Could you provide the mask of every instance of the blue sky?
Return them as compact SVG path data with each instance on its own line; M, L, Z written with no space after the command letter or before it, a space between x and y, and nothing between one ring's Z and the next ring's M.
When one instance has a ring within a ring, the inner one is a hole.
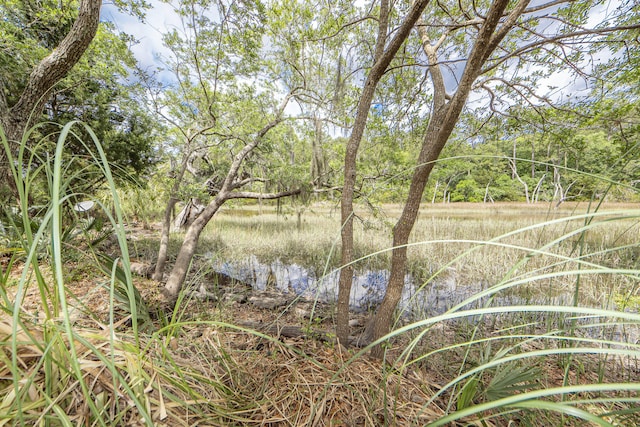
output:
M180 18L173 10L173 5L161 1L151 0L151 8L147 10L144 22L129 14L121 12L112 4L105 4L102 9L101 19L113 22L119 30L135 37L139 42L131 48L142 69L151 71L160 65L159 56L168 56L169 52L162 44L162 34L173 28L182 28ZM565 72L556 74L550 78L543 80L538 88L541 94L548 95L555 99L569 95L574 96L584 94L585 82L579 79L575 80L572 76ZM590 25L599 22L618 4L618 0L611 0L603 3L592 15ZM159 78L166 83L170 83L174 79L168 72ZM448 86L455 87L455 80L450 73L446 77L449 82ZM556 86L555 90L544 93L547 86ZM471 101L475 100L477 96L472 96ZM607 59L600 56L600 60Z

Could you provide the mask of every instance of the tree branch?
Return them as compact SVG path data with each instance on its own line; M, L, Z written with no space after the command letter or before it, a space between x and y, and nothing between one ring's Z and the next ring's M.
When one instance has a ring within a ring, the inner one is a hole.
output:
M558 35L554 37L546 37L524 46L506 55L495 59L493 64L488 67L483 69L480 74L484 74L493 70L511 58L519 56L542 45L550 43L555 43L559 41L567 39L593 35L603 35L614 32L619 31L633 30L640 29L640 24L632 25L616 27L611 27L587 30Z
M533 6L524 10L522 14L528 14L533 13L553 7L562 4L575 2L578 0L556 0L545 3L544 3L537 6Z
M296 195L301 193L302 189L296 189L292 190L289 190L276 193L270 193L248 192L231 192L227 194L225 198L226 200L233 199L255 199L259 200L276 199Z
M378 61L384 53L384 48L386 43L388 30L389 14L389 0L381 0L380 13L378 33L378 37L377 37L374 55L374 61Z
M485 59L496 49L499 44L513 27L516 23L531 0L520 0L513 10L509 14L505 21L497 30L491 37L485 56L484 54Z
M318 42L327 40L333 38L339 34L345 29L352 26L364 21L368 20L372 20L377 21L376 17L371 15L367 15L362 17L357 18L343 25L339 28L333 33L327 36L319 38L312 38L307 40L313 42Z
M421 17L418 21L417 26L418 32L421 38L422 47L428 59L430 73L434 91L434 108L437 110L445 106L447 97L446 90L443 76L439 64L438 66L437 50L437 46L431 46L431 41L424 25L424 22Z
M233 183L231 187L231 190L236 190L234 189L240 188L246 185L256 182L264 183L268 182L268 180L261 178L247 178Z
M57 47L34 68L19 99L9 112L12 122L21 128L28 126L29 119L39 114L45 104L47 92L70 71L79 60L95 36L99 23L101 0L81 0L78 17L74 22L70 31Z

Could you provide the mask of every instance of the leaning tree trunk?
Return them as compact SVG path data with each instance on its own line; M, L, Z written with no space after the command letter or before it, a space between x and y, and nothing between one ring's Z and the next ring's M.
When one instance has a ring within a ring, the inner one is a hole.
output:
M166 295L171 299L176 299L186 278L189 267L195 253L199 238L201 233L206 226L225 201L224 195L220 192L207 206L204 210L188 228L174 266L168 279L164 289Z
M368 76L359 101L354 126L349 140L346 147L343 189L341 203L341 219L342 223L341 236L341 263L336 318L336 334L340 344L348 345L349 330L349 302L353 278L353 209L353 201L356 177L356 160L359 147L366 125L369 111L377 85L390 63L410 33L412 29L430 0L416 0L394 37L385 48L388 14L388 2L382 2L378 38L374 58L375 62Z
M261 142L267 133L283 121L282 115L289 101L294 95L295 89L287 95L278 108L273 120L262 127L253 140L249 142L236 154L223 182L220 189L215 197L189 227L186 233L175 263L164 289L165 295L172 300L176 299L185 281L189 266L194 256L201 232L219 209L229 198L268 198L273 199L299 193L300 190L269 195L258 195L246 193L231 193L235 189L240 187L244 184L236 182L240 168L246 158Z
M406 269L408 239L418 215L423 193L430 174L457 122L471 90L473 83L479 74L482 66L492 52L514 24L517 18L528 2L522 0L497 32L496 29L510 0L497 0L492 3L467 62L466 67L457 89L450 101L446 104L446 92L436 52L430 44L429 37L420 25L419 29L424 49L429 61L429 67L434 87L434 107L428 127L424 137L417 167L414 172L406 202L401 215L393 230L393 245L390 278L384 298L378 310L367 328L364 339L377 340L389 333L393 320L393 315L401 297ZM379 344L370 351L373 357L383 357L383 348Z
M33 69L17 102L12 107L6 104L4 97L0 98L0 120L9 144L9 148L13 156L17 151L26 129L38 120L48 98L47 94L54 85L66 76L73 66L77 63L92 41L98 29L101 0L81 0L78 16L69 32L56 48ZM16 196L15 182L11 173L7 154L4 149L0 149L0 185L9 185L12 193Z
M182 184L188 165L189 154L186 154L183 160L180 169L174 179L174 182L170 191L170 195L165 209L162 227L160 245L154 271L152 278L156 281L161 281L164 275L164 273L168 256L168 249L170 237L171 223L171 216L174 208L179 200L176 196ZM187 146L189 146L189 140L187 140Z
M258 200L267 199L271 200L300 194L300 189L287 190L276 193L260 193L236 191L237 192L226 190L235 187L231 184L231 180L226 182L221 190L218 194L188 228L184 240L173 269L170 275L164 290L165 295L171 300L176 299L185 281L188 269L195 252L196 248L201 232L214 215L227 200L234 199L251 199Z

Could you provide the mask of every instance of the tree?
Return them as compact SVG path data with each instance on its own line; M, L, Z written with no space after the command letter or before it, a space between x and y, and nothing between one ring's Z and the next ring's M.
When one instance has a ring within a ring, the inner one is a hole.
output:
M37 122L50 93L51 88L65 76L79 60L93 39L98 29L101 0L81 0L77 16L65 37L57 45L49 45L51 38L49 34L45 34L41 42L40 47L50 52L35 64L31 70L28 78L19 92L19 96L14 96L10 93L4 78L0 82L0 121L9 142L9 147L12 152L16 150L24 132L31 125ZM4 185L14 183L7 161L7 153L0 149L0 180ZM24 3L26 12L33 12L34 4L28 2ZM14 32L7 40L11 43L14 37L21 37ZM9 6L3 9L3 14L9 14ZM8 24L9 19L3 19L4 27ZM2 62L8 62L7 57L3 55ZM12 187L11 191L16 195L16 189Z
M608 34L638 28L634 25L624 27L601 25L589 29L586 25L593 2L552 1L532 6L526 1L495 0L483 5L455 2L439 2L431 7L428 16L417 24L428 68L433 96L429 119L403 211L393 230L393 246L390 277L385 297L367 328L367 338L378 339L390 330L395 309L399 301L404 283L408 239L418 214L423 192L433 167L454 129L472 91L486 91L489 109L500 111L500 98L506 104L518 97L530 103L551 101L543 95L537 95L534 84L537 80L562 68L577 69L585 66L581 60L582 48L602 41ZM342 202L343 221L352 215L352 179L347 179L346 170L355 175L355 154L349 151L345 164L345 185ZM526 72L526 64L546 64L546 72ZM343 250L350 250L352 231L347 229L347 234L343 233ZM382 356L382 347L376 346L371 353L376 356ZM554 33L542 35L538 29L543 27ZM342 328L338 333L341 338L347 335ZM447 74L451 67L455 67L451 74ZM541 20L547 24L541 27ZM621 8L617 13L624 13Z
M341 203L341 220L342 224L341 235L341 263L343 267L340 271L336 323L336 332L339 342L344 345L348 345L349 329L349 301L353 278L353 209L354 191L356 180L356 162L359 146L366 126L369 113L377 85L395 56L408 37L414 25L430 0L419 0L415 1L399 26L392 31L389 27L390 3L386 0L382 0L380 6L377 37L373 51L372 64L367 76L357 105L355 121L347 144L344 165L344 179ZM392 38L388 40L389 34L393 34Z
M293 86L274 108L274 99L278 99L278 76L263 49L262 36L265 29L265 7L260 1L228 2L195 1L185 0L175 9L183 19L182 29L165 34L165 43L171 50L174 58L165 60L175 79L172 88L152 94L155 111L164 117L178 137L172 150L178 153L177 161L165 214L160 248L154 277L160 280L166 262L171 210L179 200L186 198L200 206L188 227L181 247L164 289L169 299L175 299L182 288L201 233L223 204L232 199L274 199L298 194L302 189L289 183L284 189L272 170L283 170L276 166L272 169L270 162L280 160L271 155L279 147L288 145L289 132L285 131L287 120L285 109L301 89ZM187 177L192 185L187 186Z
M39 139L50 140L51 144L43 144L38 152L44 159L53 148L60 127L72 120L80 120L88 124L96 135L102 146L114 172L114 177L122 182L138 181L156 162L155 143L159 133L158 123L139 105L144 96L141 86L131 79L131 70L135 65L135 59L129 48L130 36L115 33L115 26L107 21L100 25L97 33L84 55L66 77L53 88L44 108L44 114L48 120L37 127L32 134ZM66 155L74 156L74 161L67 164L72 168L91 168L90 153L83 143L88 137L84 129L77 129L80 138L71 138L66 143ZM74 186L75 191L93 193L103 178L96 174L97 181L86 182L85 189Z

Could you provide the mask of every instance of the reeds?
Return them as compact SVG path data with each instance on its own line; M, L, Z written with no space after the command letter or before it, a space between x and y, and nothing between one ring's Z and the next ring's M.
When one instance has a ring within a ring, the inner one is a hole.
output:
M184 425L186 402L191 402L192 411L197 412L197 408L216 406L200 394L196 386L205 383L197 371L186 366L178 369L179 375L176 382L176 363L166 351L164 332L149 324L150 316L133 283L122 213L110 168L100 144L91 130L82 123L73 122L61 128L53 159L45 157L40 143L27 149L26 134L16 159L12 158L4 135L0 128L0 140L8 153L17 189L17 209L8 208L3 217L12 245L2 248L5 262L0 265L0 297L0 425L156 425L159 421L171 425ZM93 240L83 227L82 218L73 217L69 204L78 198L93 198L91 194L75 194L71 181L83 179L83 173L102 173L106 179L106 191L111 193L113 209L101 209L110 224L117 249L115 257L96 252L92 244ZM73 130L83 127L91 137L86 150L95 154L92 164L96 169L78 171L67 177L63 154L66 138L79 138ZM66 274L72 269L66 263L79 259L94 266L87 295L76 293ZM89 294L99 295L107 319L99 319L86 309ZM43 205L35 216L30 211L30 201L37 185L45 185L48 195L38 197ZM219 417L226 420L231 411Z
M498 425L519 422L525 425L561 425L581 425L584 421L601 425L635 425L640 422L640 317L636 305L640 290L638 269L640 209L635 205L592 206L585 204L565 205L561 210L539 205L471 205L426 206L410 246L411 272L425 290L449 275L460 287L478 285L479 290L441 315L413 313L413 321L407 324L406 318L399 318L395 331L379 341L389 345L388 357L393 361L388 372L413 371L416 367L444 374L442 386L424 405L425 411L445 399L444 415L433 425L442 425L464 419L479 419ZM269 261L281 253L286 260L309 266L321 256L317 254L301 260L297 251L289 251L308 241L310 249L319 244L309 235L315 230L325 253L333 241L335 220L326 209L321 215L307 217L308 231L275 214L235 217L232 211L211 227L223 257L241 257L253 250ZM360 252L370 252L355 263L362 269L384 265L389 248L387 222L377 217L361 222ZM234 248L226 253L226 234L233 235ZM254 246L242 244L244 232L250 235ZM350 360L356 360L367 352L367 347ZM422 298L420 292L415 292L414 299Z
M289 425L294 426L351 425L636 425L640 423L640 359L638 299L638 227L640 212L635 205L614 208L544 209L533 215L510 215L514 206L484 205L427 206L416 228L410 248L410 265L416 284L426 289L447 275L463 284L480 284L474 294L440 314L399 319L393 332L379 341L388 348L384 363L365 359L368 348L349 352L334 344L269 336L237 326L223 309L211 320L194 320L193 305L184 294L177 307L157 307L147 291L138 290L131 275L123 208L111 172L99 142L88 128L90 152L95 153L91 169L74 170L63 163L64 143L82 123L71 123L60 130L54 157L46 158L39 144L27 149L25 141L12 166L19 193L15 209L5 211L0 271L0 425ZM254 254L267 261L297 262L321 272L335 266L339 226L334 205L321 205L286 217L262 207L242 207L252 215L242 216L229 209L214 221L200 248L231 260ZM84 173L104 174L111 206L101 213L111 227L109 251L99 245L85 218L74 216L70 204L93 194L80 194L73 188ZM384 268L390 248L390 225L397 212L389 205L384 215L359 212L358 266ZM38 213L30 212L32 198L44 201ZM3 147L9 148L0 129ZM515 206L531 213L530 206Z

